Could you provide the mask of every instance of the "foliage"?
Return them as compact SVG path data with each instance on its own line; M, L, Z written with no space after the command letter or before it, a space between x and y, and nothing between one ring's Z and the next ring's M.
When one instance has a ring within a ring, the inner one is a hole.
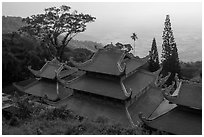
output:
M151 51L148 53L150 53L149 64L149 69L152 73L153 72L159 69L160 68L159 61L158 53L157 48L156 41L154 37L152 44Z
M185 79L190 80L194 78L195 77L200 77L201 79L202 75L202 62L200 61L196 61L198 62L187 62L189 63L182 62L180 63L181 69L181 75L182 79Z
M170 18L168 14L166 17L166 19L164 25L165 25L162 38L163 36L162 53L162 62L163 68L162 73L165 77L169 71L170 73L171 71L171 76L169 78L167 82L167 85L171 84L174 79L175 73L178 73L179 78L180 76L180 70L178 54L176 43L174 39L173 32L171 28Z
M73 55L72 56L74 61L78 62L82 62L81 63L86 61L91 58L91 57L93 54L94 53L90 51L90 50L82 48L77 48L75 49L74 49L72 53Z
M114 45L117 45L115 46L122 50L126 51L127 53L131 51L132 50L133 50L132 46L129 44L123 44L118 42Z
M4 34L9 33L11 33L18 30L19 28L25 25L26 24L22 22L22 18L20 17L5 16L2 16L2 27L3 25L2 29L2 33Z
M64 5L63 5L58 8L54 7L48 8L45 9L45 13L41 14L33 15L29 17L23 19L28 25L25 26L20 29L21 32L26 32L38 38L43 44L47 44L45 45L50 48L51 47L55 49L55 56L61 61L62 61L62 57L63 55L64 49L74 36L78 35L77 34L86 30L86 24L95 20L95 17L91 17L93 16L87 14L77 13L77 11L70 11L71 7ZM60 35L64 37L62 41L58 41L58 38Z
M27 35L21 35L15 32L8 34L3 34L2 39L2 71L3 77L2 75L3 81L3 86L5 86L13 82L22 80L26 79L31 76L29 75L32 74L28 71L27 66L32 65L36 69L37 69L41 68L44 63L44 60L50 58L50 54L44 49L45 47L39 45L38 41L32 37L31 37Z
M131 36L131 40L132 38L134 42L134 55L136 51L135 50L136 46L135 48L135 42L138 38L136 34L134 32Z

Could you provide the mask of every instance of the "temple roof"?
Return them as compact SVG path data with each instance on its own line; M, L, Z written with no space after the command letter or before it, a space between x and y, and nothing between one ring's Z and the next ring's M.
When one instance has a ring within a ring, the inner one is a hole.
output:
M123 82L125 86L128 91L132 92L131 97L133 98L140 92L145 88L147 87L156 80L157 77L159 72L160 72L160 70L157 72L153 73L143 70L139 70L133 73L129 76L125 78L124 78Z
M60 71L58 70L61 69L63 65L55 58L51 61L47 61L45 65L39 70L38 71L31 69L30 65L28 69L35 75L35 76L40 77L51 79L54 79L56 76L56 72Z
M127 73L131 72L136 69L143 65L147 62L148 58L149 57L146 57L142 59L138 57L132 57L128 56L128 53L124 53L126 52L119 49L113 48L106 48L104 49L100 49L95 53L91 59L83 63L77 63L72 59L71 58L72 63L80 69L86 71L101 73L113 75L120 75L125 71L127 71ZM126 55L128 57L125 59Z
M138 68L142 66L146 63L147 63L149 57L147 56L143 58L136 57L132 57L132 58L125 61L126 68L125 71L126 74L130 73Z
M107 100L102 98L99 98L85 94L73 94L73 95L66 99L62 101L58 104L56 105L67 105L67 108L72 110L78 114L89 118L92 120L99 120L104 119L105 122L108 118L108 122L113 122L122 124L124 126L131 126L130 122L127 116L125 108L125 105L118 102L115 102L111 100Z
M51 61L47 61L45 65L39 70L38 71L31 69L30 65L28 69L35 75L35 76L49 79L55 79L57 75L61 78L62 77L64 77L73 73L77 71L77 70L78 69L72 68L68 66L63 63L61 63L55 58Z
M13 83L14 86L19 90L28 94L29 94L40 97L46 97L50 100L54 100L53 101L59 98L63 98L69 94L68 90L62 85L59 83L58 87L59 95L57 92L57 83L58 82L49 80L41 79L31 79L23 81L17 83Z
M169 94L164 94L165 97L171 102L175 104L189 107L196 109L202 109L202 85L198 83L191 83L182 81L179 87L178 91L178 95L176 96L172 96Z
M202 133L202 113L198 111L193 111L192 109L183 107L181 106L171 106L173 105L168 103L164 101L163 100L161 107L157 108L154 113L155 113L154 116L146 118L141 113L140 117L145 124L152 128L168 132L168 133L184 135L201 135Z
M140 119L138 116L139 113L142 112L143 112L144 116L149 117L156 108L160 105L163 100L163 97L161 89L157 87L151 86L150 87L146 92L145 90L145 93L141 95L138 99L131 104L128 108L129 113L134 123L137 124L142 121Z
M121 85L119 80L114 80L99 78L93 76L83 75L70 83L66 84L66 86L72 89L83 91L95 94L104 96L113 98L120 99L124 100L125 99L129 97L124 94L122 85Z
M117 99L124 100L131 96L133 98L140 92L147 87L152 83L153 83L157 76L157 73L154 73L148 72L144 70L140 70L133 73L133 74L127 77L124 77L126 76L116 79L112 79L108 77L103 76L103 75L99 77L100 76L92 75L84 74L84 75L70 82L65 84L68 87L72 89L78 90L95 94L113 98Z

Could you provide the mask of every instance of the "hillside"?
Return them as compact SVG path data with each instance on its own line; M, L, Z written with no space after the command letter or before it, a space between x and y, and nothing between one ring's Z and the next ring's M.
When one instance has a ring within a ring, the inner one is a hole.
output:
M16 31L22 26L26 24L22 22L22 18L20 17L16 17L6 16L8 17L2 16L2 32L3 34L7 33L11 33L11 32Z

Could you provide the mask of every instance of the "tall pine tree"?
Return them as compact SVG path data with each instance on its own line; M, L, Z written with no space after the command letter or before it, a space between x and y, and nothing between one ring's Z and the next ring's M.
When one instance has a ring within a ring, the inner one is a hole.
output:
M149 69L152 73L153 72L159 69L160 68L159 61L158 53L157 48L156 41L154 37L152 44L151 51L148 53L150 53L149 64Z
M180 77L180 69L178 53L176 43L174 39L173 32L171 27L170 18L168 14L166 17L166 19L164 25L165 25L162 38L163 38L162 50L162 54L161 59L162 57L162 62L163 68L162 73L164 76L167 75L168 72L171 72L171 75L168 80L166 84L168 85L172 83L173 80L174 82L174 77L177 72L179 77Z

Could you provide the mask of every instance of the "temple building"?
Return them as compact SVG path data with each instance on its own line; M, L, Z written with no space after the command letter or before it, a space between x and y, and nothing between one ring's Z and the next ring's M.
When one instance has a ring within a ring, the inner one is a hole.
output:
M201 83L194 83L181 80L180 79L177 85L178 88L175 90L174 94L170 95L169 92L171 90L164 90L166 91L162 93L165 98L158 107L154 110L153 110L151 115L147 117L141 114L140 115L141 120L149 127L153 129L155 129L173 134L188 135L201 135L202 133L202 87Z
M73 89L73 95L69 97L66 101L63 101L63 104L67 104L68 108L69 108L82 115L84 115L90 118L95 119L102 117L106 118L113 121L118 122L125 126L137 126L141 120L140 120L138 116L139 112L146 112L146 115L149 115L151 111L155 109L161 102L163 99L161 87L157 87L163 82L158 82L158 76L161 70L161 69L153 73L148 70L148 56L143 58L135 57L131 54L119 49L112 47L107 48L99 49L92 57L91 59L83 63L78 63L71 59L71 61L79 70L84 72L83 75L71 81L67 81L62 79L59 81L67 87ZM169 74L164 80L159 80L163 81L168 78Z
M23 92L29 94L40 97L44 97L50 100L54 101L59 100L71 94L71 91L63 86L63 85L59 83L57 79L60 78L66 78L70 76L72 74L78 71L77 70L76 68L72 68L63 63L61 63L55 58L51 61L47 61L45 65L39 70L38 71L31 69L30 65L28 68L35 76L35 78L34 78L19 82L13 84L18 90Z

